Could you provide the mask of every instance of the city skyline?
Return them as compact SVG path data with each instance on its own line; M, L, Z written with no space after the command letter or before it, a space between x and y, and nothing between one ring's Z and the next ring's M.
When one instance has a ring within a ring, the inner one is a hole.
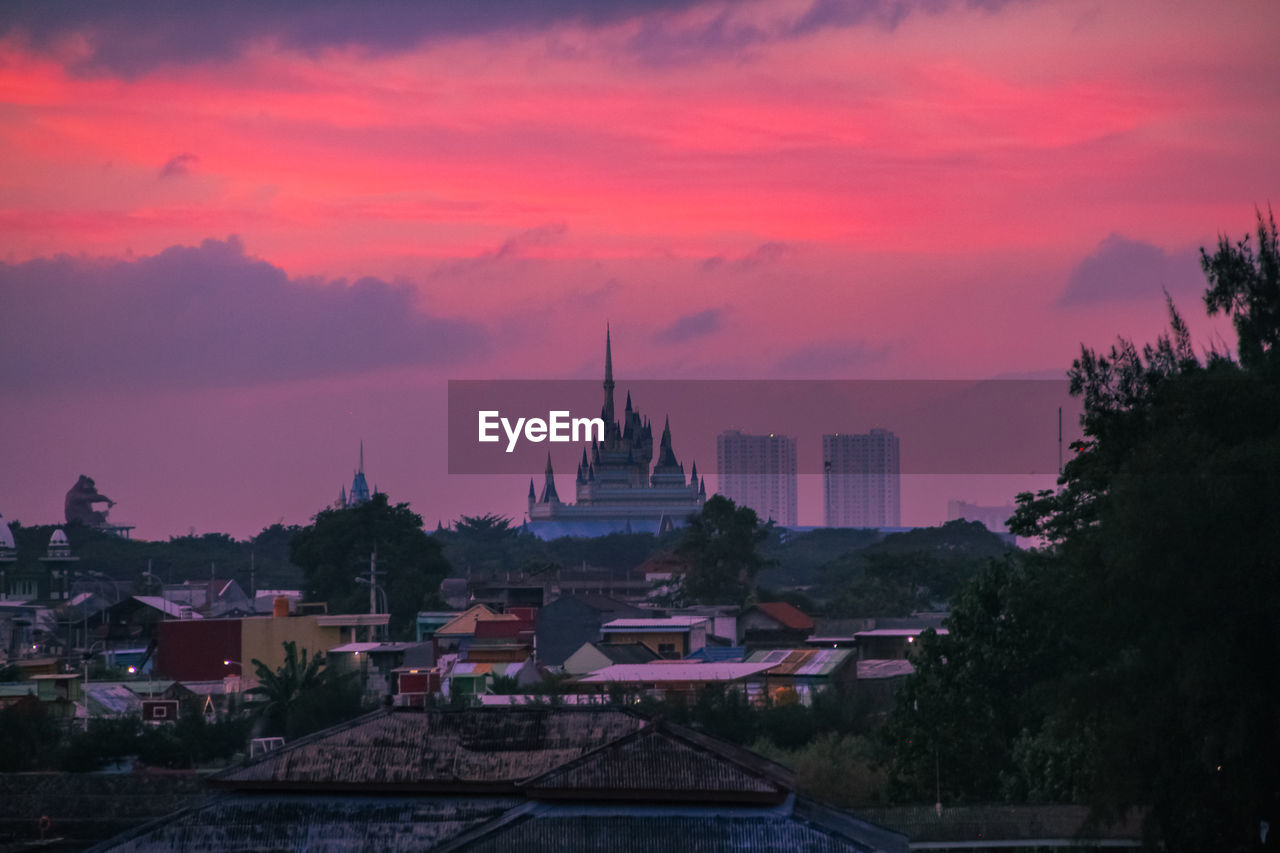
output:
M28 524L60 521L65 491L85 473L118 502L110 517L149 539L216 530L244 538L277 521L301 525L333 500L361 438L380 489L434 523L492 511L520 519L528 478L450 476L443 448L449 379L597 377L603 323L628 330L627 379L951 379L1062 376L1081 346L1154 339L1167 323L1163 288L1183 310L1198 348L1234 339L1226 320L1203 318L1198 249L1248 232L1280 180L1277 93L1260 82L1280 76L1271 36L1280 26L1275 4L861 2L679 3L506 6L481 20L453 3L327 18L226 4L198 10L157 4L87 6L62 16L19 2L1 20L0 140L0 513ZM1001 506L1018 486L911 482L903 476L903 521L941 522L949 499ZM803 517L821 482L801 475L799 500Z

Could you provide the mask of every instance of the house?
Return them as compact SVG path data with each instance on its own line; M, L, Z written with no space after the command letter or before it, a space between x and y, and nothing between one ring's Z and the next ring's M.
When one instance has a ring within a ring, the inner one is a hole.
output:
M776 664L772 662L710 663L659 660L646 664L614 664L578 678L575 683L576 689L603 692L621 691L626 696L648 696L658 699L674 698L692 700L710 686L738 690L751 701L759 701L764 694L764 673Z
M775 702L796 701L809 705L815 692L831 688L852 688L857 676L855 651L848 649L820 649L806 648L759 651L747 657L747 663L763 663L773 665L764 672L764 685L770 699Z
M558 668L564 665L567 658L587 643L600 639L602 625L615 619L642 616L643 610L604 595L583 594L560 597L540 608L535 616L535 630L538 664L548 668Z
M254 660L260 660L271 670L279 669L284 663L284 643L294 642L300 655L304 650L312 657L349 642L356 642L358 631L388 624L390 614L310 614L288 615L287 608L281 610L282 615L216 619L174 619L156 623L156 647L155 670L160 676L184 681L208 681L238 675L248 683L255 679Z
M654 617L622 618L609 621L601 626L601 632L607 643L640 643L647 646L660 657L678 660L706 646L707 618L694 616L678 616L674 617Z
M874 714L888 713L893 707L896 695L907 677L914 672L914 665L907 659L886 659L884 660L857 660L855 688L855 700L868 712Z
M384 710L300 740L212 777L210 783L221 795L134 829L93 849L99 853L180 849L240 851L268 849L432 851L580 851L618 848L639 853L697 848L708 853L749 849L772 851L810 850L828 853L905 853L905 836L797 797L792 772L749 751L685 728L611 707L518 706L499 708Z
M615 664L643 664L658 659L657 654L648 647L640 643L612 644L597 642L586 642L563 662L563 672L573 675L585 675Z
M928 627L903 627L899 628L879 628L856 632L855 637L859 659L867 660L906 659L914 656L916 644L924 631L932 629ZM944 628L936 628L937 635L945 635L950 632Z
M464 659L472 662L509 663L527 660L532 657L534 644L533 612L531 608L515 607L508 613L498 614L493 618L477 618L474 635L462 641L459 651Z
M336 672L358 674L360 683L366 696L381 697L393 694L395 679L394 672L405 664L407 654L421 645L425 645L429 656L429 644L402 642L354 642L331 648L326 653L326 666Z
M498 613L483 604L475 604L436 629L432 636L435 654L437 658L445 654L459 652L465 642L475 637L477 622L483 620L489 621L518 620L518 616Z
M794 606L786 602L765 602L746 608L738 617L736 629L736 641L740 644L755 648L792 648L803 645L814 629L814 620Z

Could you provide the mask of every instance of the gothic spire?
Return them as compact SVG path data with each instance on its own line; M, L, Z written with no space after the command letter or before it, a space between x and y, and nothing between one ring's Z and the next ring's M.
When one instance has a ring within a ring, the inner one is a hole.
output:
M535 488L534 481L531 477L530 481L528 497L530 501L536 501L536 493Z
M550 454L548 454L545 476L544 488L541 497L540 502L545 503L560 503L556 490Z
M614 401L613 394L615 385L613 377L611 350L611 330L607 323L606 332L605 375L603 384L604 392L604 403L602 409L602 417L606 425L606 430L610 430L615 421L614 410Z

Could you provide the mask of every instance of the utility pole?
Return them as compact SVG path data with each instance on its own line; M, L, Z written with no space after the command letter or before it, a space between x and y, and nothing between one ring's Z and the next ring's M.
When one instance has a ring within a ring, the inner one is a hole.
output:
M387 573L376 569L376 546L370 555L369 571L368 578L360 577L355 578L360 583L368 583L370 590L370 614L377 614L379 611L377 597L379 590L377 580L379 576ZM372 642L375 634L375 626L371 624L369 628L369 641Z

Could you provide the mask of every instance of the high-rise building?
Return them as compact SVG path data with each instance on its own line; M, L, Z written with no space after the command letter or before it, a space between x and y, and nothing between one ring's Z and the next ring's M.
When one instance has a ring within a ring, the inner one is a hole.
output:
M736 430L727 430L717 437L717 454L718 492L738 504L752 508L762 521L771 520L784 527L797 525L797 460L795 438L781 435L748 435Z
M877 428L866 434L828 434L823 436L823 449L825 524L830 527L900 527L900 470L898 437L888 430Z

